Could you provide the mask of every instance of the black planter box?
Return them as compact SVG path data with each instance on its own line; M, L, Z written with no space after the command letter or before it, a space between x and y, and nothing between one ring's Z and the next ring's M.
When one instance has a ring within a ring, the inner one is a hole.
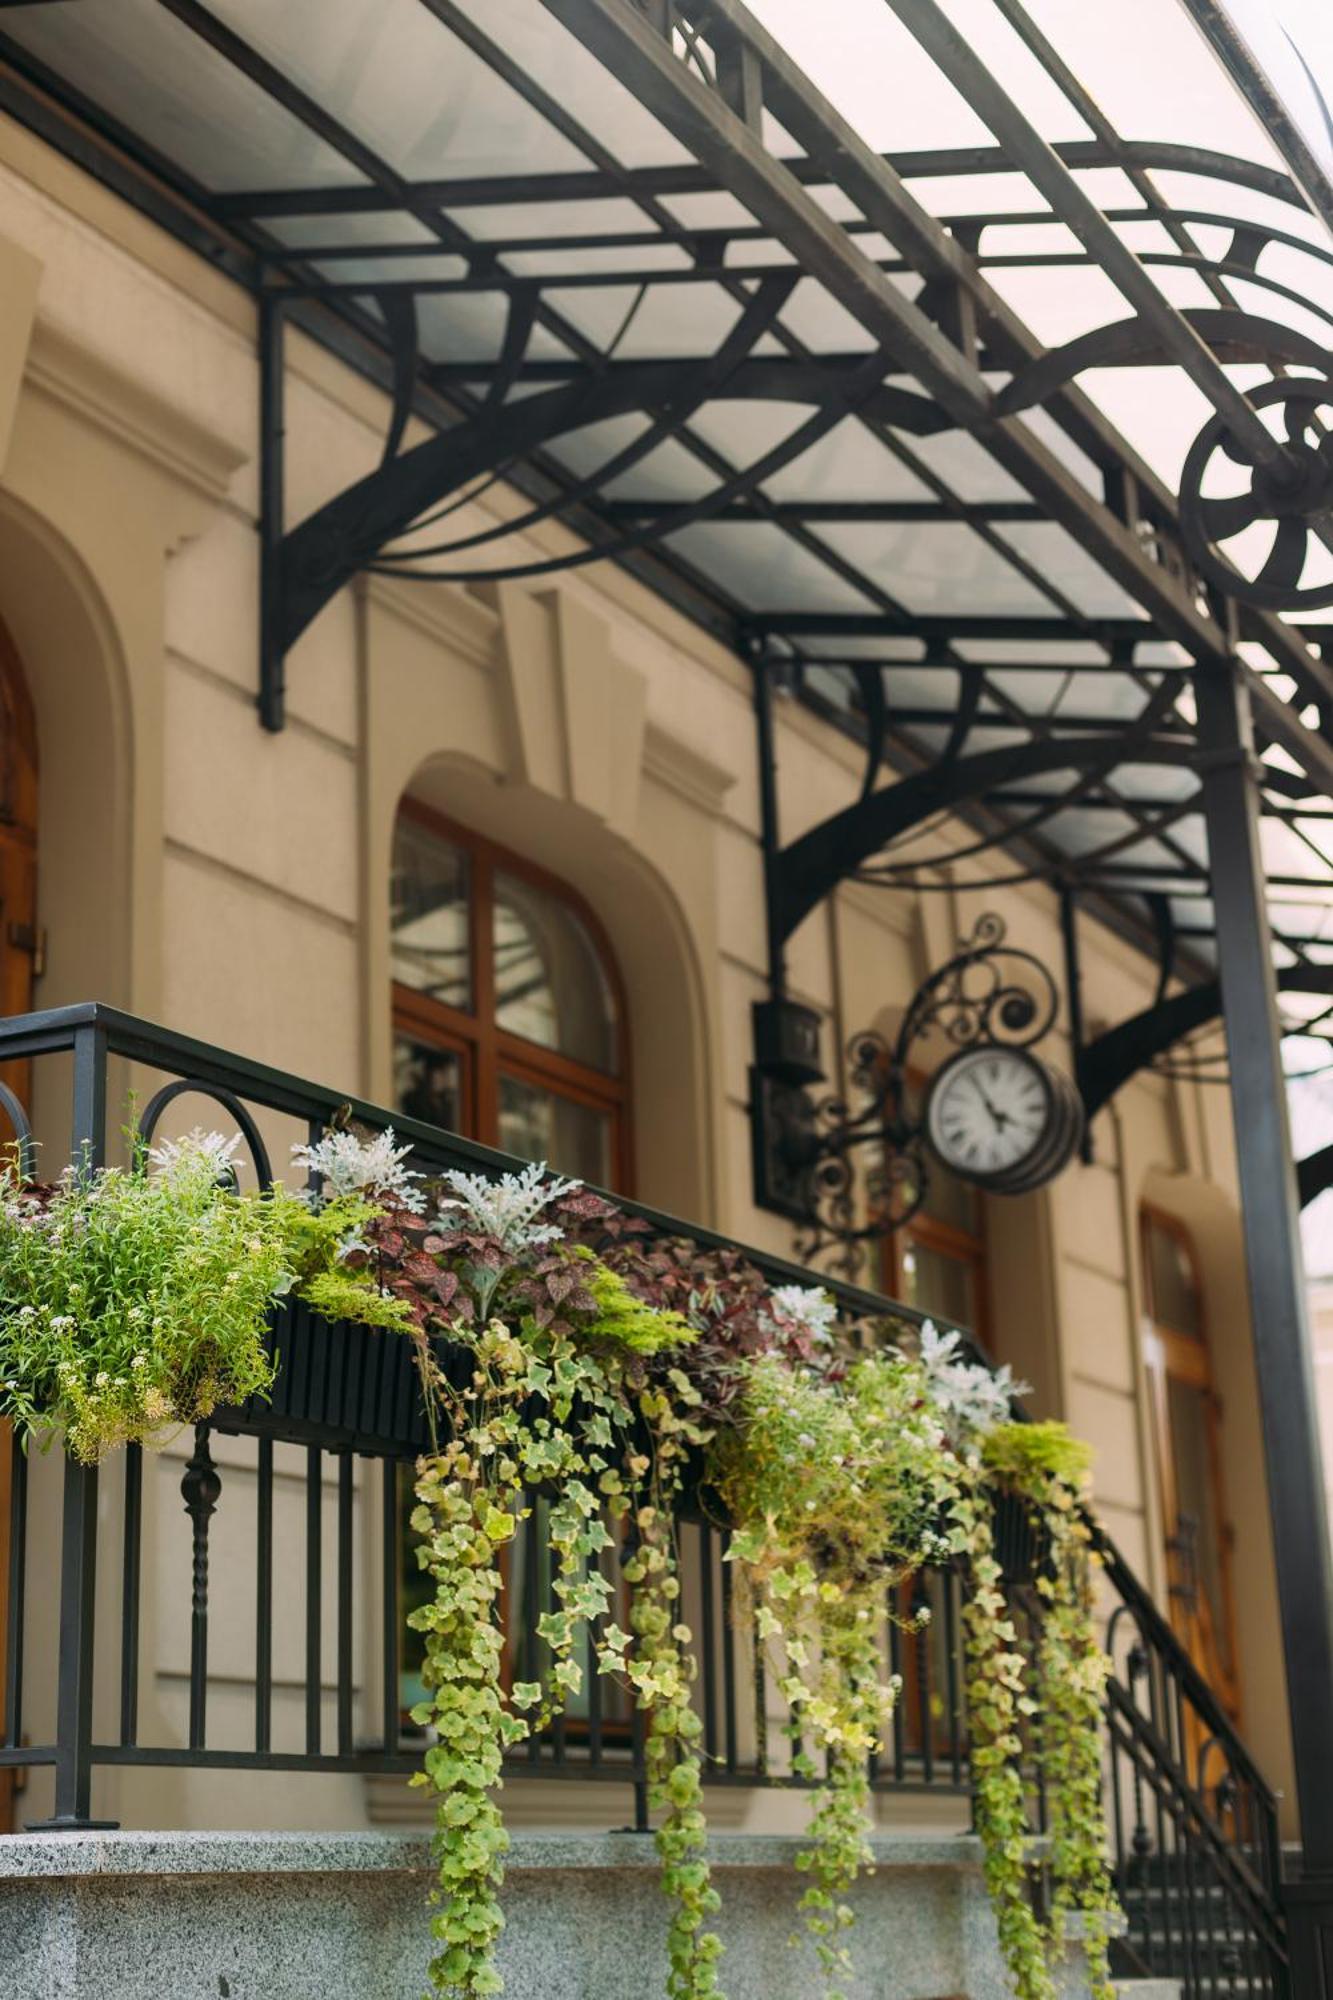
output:
M262 1436L389 1457L415 1458L427 1449L430 1441L411 1342L405 1333L342 1321L329 1322L299 1300L291 1300L273 1309L267 1344L278 1365L270 1395L250 1397L243 1405L216 1411L210 1422L217 1431Z

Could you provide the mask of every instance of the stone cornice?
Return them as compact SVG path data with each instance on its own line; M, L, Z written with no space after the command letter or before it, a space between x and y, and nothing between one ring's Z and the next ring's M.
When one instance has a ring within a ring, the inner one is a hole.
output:
M188 413L39 315L28 351L25 382L115 439L203 498L217 503L228 498L233 478L249 457L235 442Z
M500 623L497 613L462 586L440 582L415 581L362 574L355 584L369 610L385 613L479 668L490 669L496 665Z
M724 813L727 796L738 781L736 772L722 766L697 749L650 720L645 731L643 768L646 775L674 791L696 807L719 817Z

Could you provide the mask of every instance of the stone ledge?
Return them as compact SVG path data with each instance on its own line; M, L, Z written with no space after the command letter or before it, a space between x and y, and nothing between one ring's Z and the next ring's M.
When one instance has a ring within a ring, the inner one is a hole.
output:
M19 1834L0 1838L0 1880L87 1877L351 1874L430 1874L430 1837L420 1833L357 1831L353 1832L111 1832ZM516 1833L506 1860L507 1875L544 1870L579 1872L633 1868L655 1870L660 1866L651 1837L630 1833ZM980 1872L982 1848L974 1835L875 1835L869 1840L878 1869L936 1868ZM716 1834L709 1842L709 1860L716 1870L791 1869L806 1843L799 1835Z

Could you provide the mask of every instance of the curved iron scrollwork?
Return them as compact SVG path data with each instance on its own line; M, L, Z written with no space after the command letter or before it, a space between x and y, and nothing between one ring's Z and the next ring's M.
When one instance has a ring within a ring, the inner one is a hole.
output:
M1005 924L996 913L984 913L956 953L921 984L892 1040L871 1029L859 1032L847 1044L849 1092L812 1100L803 1082L758 1067L753 1078L758 1198L798 1221L797 1251L804 1262L828 1255L831 1269L853 1278L864 1263L865 1246L904 1226L918 1212L929 1191L931 1163L919 1093L911 1080L921 1042L942 1038L950 1054L977 1046L1029 1050L1052 1029L1060 1003L1056 982L1047 967L1031 953L1006 942Z
M1250 454L1217 414L1206 423L1188 453L1180 480L1180 521L1187 548L1200 573L1211 583L1246 603L1268 610L1312 611L1333 604L1333 583L1300 587L1312 538L1333 537L1333 380L1294 377L1275 380L1247 393L1252 407L1279 411L1283 427L1283 455L1276 465L1252 464ZM1276 530L1261 567L1254 574L1242 569L1222 547L1257 524L1271 524ZM1218 497L1205 495L1204 486L1220 455L1251 473L1247 490Z

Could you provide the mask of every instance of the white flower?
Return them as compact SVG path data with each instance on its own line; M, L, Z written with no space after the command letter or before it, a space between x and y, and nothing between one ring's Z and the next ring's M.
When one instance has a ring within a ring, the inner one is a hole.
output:
M955 1442L970 1434L982 1434L1011 1419L1013 1399L1031 1392L1029 1384L1015 1380L1008 1364L995 1371L960 1357L961 1335L956 1332L941 1334L929 1320L920 1331L920 1358L927 1377L931 1398Z
M206 1168L209 1180L228 1180L235 1172L234 1154L241 1142L239 1133L229 1138L218 1132L197 1127L180 1140L164 1139L150 1149L148 1159L169 1180L186 1180Z
M837 1315L837 1305L823 1288L789 1285L776 1288L769 1295L767 1318L769 1330L786 1339L803 1336L817 1347L832 1346Z
M424 1210L424 1197L416 1184L424 1177L404 1164L413 1150L410 1145L395 1146L392 1126L366 1141L347 1131L329 1131L316 1144L292 1147L292 1161L320 1179L322 1200L359 1195L391 1197L416 1214Z
M583 1183L556 1177L546 1180L546 1162L530 1164L521 1174L506 1174L496 1180L451 1169L442 1177L457 1198L443 1200L441 1207L458 1213L440 1216L441 1226L492 1236L509 1251L562 1239L564 1232L560 1226L536 1220L552 1203L577 1190Z

